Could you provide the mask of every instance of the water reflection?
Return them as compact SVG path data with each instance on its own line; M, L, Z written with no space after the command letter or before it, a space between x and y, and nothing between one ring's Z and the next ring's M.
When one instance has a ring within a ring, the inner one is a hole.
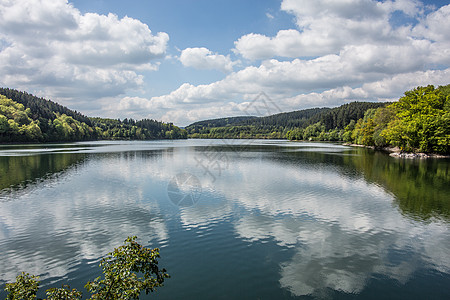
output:
M22 172L33 176L18 180L17 187L30 180L36 188L26 193L7 192L8 201L0 202L0 279L11 280L22 270L43 276L44 280L61 280L65 277L78 278L74 286L81 286L95 275L86 265L91 265L130 235L138 235L145 244L162 247L165 264L173 278L154 297L162 299L185 298L217 298L218 291L229 298L245 295L249 298L284 298L309 295L319 297L361 294L373 285L374 278L384 278L385 290L397 290L411 282L424 270L440 273L439 281L427 276L429 283L441 287L450 282L450 237L448 229L448 201L443 196L449 193L448 161L411 162L394 160L385 155L329 144L258 141L240 145L217 141L184 141L180 143L122 143L111 145L82 145L88 149L78 154L70 153L46 155L38 163L25 159L6 164L10 173L21 167L47 171ZM202 188L202 195L193 207L176 207L167 196L168 183L178 174L186 172L196 175ZM225 155L228 163L212 178L198 162L198 157L206 152ZM47 173L66 174L56 178L58 185L41 185ZM200 286L196 291L188 291L195 282ZM431 292L423 289L416 295L425 296ZM436 289L440 295L445 295L445 289ZM417 205L422 197L423 205Z
M9 192L14 191L19 191L47 180L48 181L63 175L67 171L69 171L82 163L86 158L86 154L55 154L53 155L37 155L15 156L0 156L0 199L4 199Z
M366 180L380 184L396 196L395 202L399 207L403 213L417 220L428 220L433 217L445 220L450 222L450 162L446 159L413 160L403 159L397 159L389 157L380 153L374 153L371 155L363 155L351 158L347 158L346 162L353 164L358 170L363 173Z

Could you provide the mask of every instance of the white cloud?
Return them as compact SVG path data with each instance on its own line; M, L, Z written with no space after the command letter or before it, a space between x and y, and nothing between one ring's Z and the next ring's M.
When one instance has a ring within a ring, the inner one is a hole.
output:
M398 74L392 72L384 74L367 74L363 71L356 72L360 65L342 62L339 56L322 57L316 61L303 61L298 59L291 62L280 62L276 60L267 61L258 68L254 67L249 67L243 70L229 75L223 80L207 85L194 85L186 83L182 85L176 90L167 95L149 98L125 97L117 104L109 102L107 106L111 116L126 112L122 117L130 116L137 119L145 117L168 121L184 126L199 120L215 118L226 116L239 116L247 114L246 108L263 90L283 112L315 107L332 107L353 101L395 101L406 91L420 85L443 85L448 84L450 76L450 68L443 70L433 70L409 72ZM352 83L357 87L352 87L346 83Z
M353 100L365 100L372 101L397 99L407 90L419 85L444 85L450 82L449 66L450 62L450 43L444 29L450 26L450 4L427 14L427 10L420 2L407 0L378 2L369 0L330 1L322 0L313 2L284 0L281 9L296 16L297 29L281 30L273 37L252 33L244 36L235 42L235 52L248 59L263 59L259 65L251 65L239 71L230 74L222 80L204 85L183 84L177 89L166 95L152 98L150 102L158 107L170 109L170 116L175 118L174 122L187 123L198 120L190 118L196 116L212 117L216 110L203 108L219 107L216 117L222 117L228 113L236 112L232 115L242 115L239 109L248 101L263 91L278 103L283 111L294 110L320 106L336 106ZM401 13L416 23L390 25L394 12ZM291 59L273 59L278 56Z
M0 71L3 75L0 84L4 86L27 89L44 87L46 96L61 98L85 97L94 98L122 94L128 89L138 87L144 83L140 71L157 69L158 64L151 61L164 55L169 37L164 31L153 35L149 27L138 20L127 17L120 19L114 14L102 15L91 13L83 14L65 0L19 0L17 1L1 1L0 7Z
M450 5L442 7L438 10L429 14L424 21L414 28L414 32L417 36L432 40L438 42L450 42L450 36L446 33L450 32L450 22L448 21L450 18Z
M408 26L393 28L390 24L391 13L398 11L410 16L416 16L421 10L421 6L418 2L406 0L392 2L388 1L383 3L375 1L365 0L334 1L328 0L311 1L303 0L283 0L281 9L296 16L296 23L299 29L280 30L275 37L269 37L259 34L251 33L243 36L235 42L235 52L241 54L244 58L253 59L267 59L275 56L279 56L292 58L310 56L314 56L338 53L344 47L350 45L372 44L383 45L397 44L407 42L407 37L404 30L408 30Z
M361 0L331 1L283 0L280 9L296 17L293 29L279 30L273 37L255 33L247 34L235 41L234 52L249 60L242 63L203 47L196 47L183 49L179 57L167 55L161 64L171 64L173 73L179 65L173 63L176 58L185 66L198 69L219 70L226 73L223 79L205 84L197 85L187 81L163 95L131 94L126 91L154 90L154 86L143 77L146 70L158 70L159 62L157 58L165 55L168 39L167 33L153 34L143 22L127 17L120 19L115 15L83 14L65 1L30 1L1 1L0 13L0 84L29 91L39 90L41 95L58 101L77 98L77 109L85 108L84 113L112 117L152 118L184 125L206 118L243 115L243 110L260 92L265 92L284 111L323 106L335 106L354 100L396 100L407 90L419 85L450 83L450 38L445 33L450 30L450 4L437 9L424 6L421 2L410 0L387 1ZM392 19L399 14L411 23L399 23ZM95 110L89 100L100 97ZM62 103L71 107L70 102Z
M266 15L266 16L269 20L273 20L275 17L271 14L267 12Z
M212 52L206 48L202 47L200 48L187 48L183 50L179 58L181 62L184 66L191 67L198 69L211 70L215 69L227 73L233 71L233 66L238 62L233 62L229 56L220 55Z

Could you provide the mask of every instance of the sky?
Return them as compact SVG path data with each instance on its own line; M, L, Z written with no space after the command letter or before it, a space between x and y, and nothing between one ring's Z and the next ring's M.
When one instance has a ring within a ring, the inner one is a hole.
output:
M57 102L86 115L113 118L149 118L185 126L200 120L249 114L248 108L256 102L271 103L276 110L258 111L252 115L291 111L316 107L334 107L354 101L395 101L406 91L418 86L450 84L450 1L388 0L181 0L0 0L0 86L21 90Z

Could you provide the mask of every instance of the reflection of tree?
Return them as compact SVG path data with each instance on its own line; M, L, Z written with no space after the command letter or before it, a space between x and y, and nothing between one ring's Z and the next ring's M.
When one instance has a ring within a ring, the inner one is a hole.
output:
M56 174L62 172L71 168L85 160L86 156L85 154L68 153L56 153L58 154L44 155L10 156L0 156L0 190L7 189L21 189L28 186L33 183L53 177Z
M285 156L281 156L276 159L283 163L292 164L312 165L317 167L334 168L346 176L358 178L361 173L367 181L382 186L395 196L395 202L404 214L417 220L429 220L432 216L445 220L450 221L450 202L447 197L450 193L450 161L446 159L439 159L413 160L393 158L384 153L361 148L356 148L347 153L334 155L325 149L313 151L304 150L296 152L290 152Z
M346 162L350 163L363 173L366 180L382 185L396 197L395 201L403 213L418 220L427 220L432 217L437 217L446 220L450 220L450 201L447 200L450 193L450 178L449 161L442 159L414 160L394 159L382 153L365 153L365 155L346 157Z

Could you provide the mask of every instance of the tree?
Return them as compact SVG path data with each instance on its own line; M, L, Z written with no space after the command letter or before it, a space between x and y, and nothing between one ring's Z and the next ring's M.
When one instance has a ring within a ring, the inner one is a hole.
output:
M38 290L39 286L39 282L37 280L39 277L22 272L21 275L16 276L16 282L12 283L7 283L5 290L9 293L6 299L11 300L34 299Z
M81 299L82 295L83 294L79 291L75 289L70 290L70 286L66 285L63 285L62 288L53 288L46 290L46 294L48 298L47 300L74 300Z
M143 290L147 294L156 290L157 287L163 286L164 280L170 277L165 270L158 267L159 248L151 249L147 248L136 242L136 236L128 237L125 241L125 245L119 247L102 259L100 265L103 269L104 280L99 277L93 281L89 281L84 287L93 294L90 299L139 299L139 295ZM39 286L38 277L25 273L23 273L16 278L16 282L12 283L7 283L5 290L9 293L6 299L10 300L35 299ZM67 284L60 288L53 288L46 290L48 300L81 299L82 293L75 289L71 289Z
M159 269L158 265L159 249L149 249L142 246L135 241L136 236L126 238L126 245L117 248L101 261L100 265L103 269L104 279L97 278L92 282L88 282L85 287L94 294L91 299L138 299L141 291L145 291L147 294L156 290L156 288L162 286L165 278L170 278L165 269Z
M403 150L411 152L415 151L424 152L431 152L448 153L450 145L450 111L448 110L450 98L446 93L447 91L445 87L441 87L437 90L431 85L424 87L418 87L410 91L406 92L404 97L400 98L399 101L389 106L395 114L392 120L387 124L387 128L380 133L389 143L399 147Z

